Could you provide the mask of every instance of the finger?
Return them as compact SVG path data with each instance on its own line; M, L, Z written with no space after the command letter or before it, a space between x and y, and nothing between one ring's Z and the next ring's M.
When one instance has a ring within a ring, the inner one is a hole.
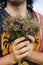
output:
M16 49L20 49L24 47L25 46L26 46L31 42L27 41L23 41L25 42L22 42L17 45L16 44Z
M33 36L29 35L26 37L29 38L33 43L35 40L35 38Z
M21 55L19 55L20 60L21 59L27 56L28 54L28 50L27 52Z
M28 52L30 48L29 47L25 47L17 51L18 54L22 54L27 52L27 50Z
M12 51L16 51L16 48L13 44L12 49Z
M24 40L25 40L25 37L21 37L19 38L14 41L15 45Z
M28 47L29 51L32 50L33 50L33 43L32 45L31 43L26 46Z

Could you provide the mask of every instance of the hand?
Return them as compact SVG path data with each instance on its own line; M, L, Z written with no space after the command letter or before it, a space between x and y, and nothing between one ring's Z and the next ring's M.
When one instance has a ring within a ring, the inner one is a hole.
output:
M25 37L21 37L21 38L16 39L14 42L12 50L13 50L13 55L15 60L18 61L27 56L28 55L28 51L31 49L31 45L28 44L31 42L27 41L22 41L25 40Z

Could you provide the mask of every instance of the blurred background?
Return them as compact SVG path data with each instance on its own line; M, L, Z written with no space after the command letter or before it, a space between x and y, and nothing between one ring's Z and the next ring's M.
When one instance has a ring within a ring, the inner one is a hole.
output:
M43 0L34 0L37 2L34 2L33 6L33 10L41 14L42 16L43 14Z

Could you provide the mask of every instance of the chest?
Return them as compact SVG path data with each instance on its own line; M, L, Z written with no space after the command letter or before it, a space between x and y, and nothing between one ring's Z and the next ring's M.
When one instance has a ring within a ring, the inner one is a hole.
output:
M10 15L10 16L14 17L20 15L24 17L25 15L26 17L26 3L25 5L21 5L20 7L13 6L15 7L9 5L9 3L5 9ZM24 7L23 8L23 6L24 6Z

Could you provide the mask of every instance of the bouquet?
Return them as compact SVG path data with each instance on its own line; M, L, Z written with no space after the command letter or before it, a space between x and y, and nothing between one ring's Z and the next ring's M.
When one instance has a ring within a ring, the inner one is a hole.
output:
M40 31L40 26L37 20L31 20L29 15L27 15L27 16L23 18L20 16L13 18L9 18L8 16L8 19L3 18L4 20L4 25L6 26L5 29L10 35L11 42L12 41L13 41L18 38L23 36L27 39L24 40L29 40L30 42L32 41L25 36L30 35L32 35L35 39L35 44L38 45L40 40L39 39L38 40L39 36L37 36ZM37 37L38 37L38 38L37 39Z

